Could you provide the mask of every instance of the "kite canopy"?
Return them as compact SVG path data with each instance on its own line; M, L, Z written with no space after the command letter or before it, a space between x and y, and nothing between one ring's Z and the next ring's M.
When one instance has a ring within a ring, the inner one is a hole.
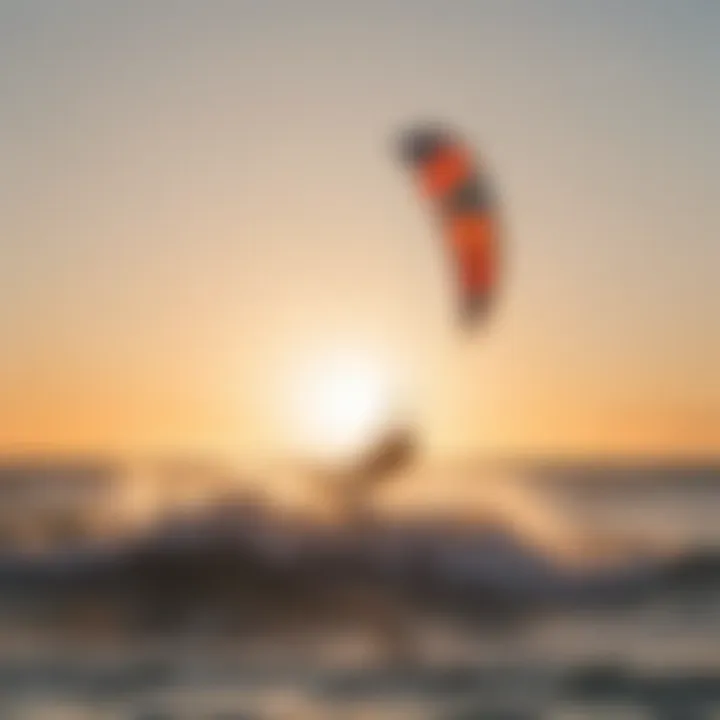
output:
M412 128L401 134L401 158L412 170L417 179L423 194L432 205L438 218L445 245L454 265L458 300L458 318L466 329L474 328L487 316L496 292L498 269L499 233L496 203L487 176L478 159L455 133L441 127L425 125Z

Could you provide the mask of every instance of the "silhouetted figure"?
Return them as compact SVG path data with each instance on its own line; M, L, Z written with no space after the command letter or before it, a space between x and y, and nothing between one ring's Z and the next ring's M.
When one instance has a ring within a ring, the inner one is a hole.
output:
M350 536L357 545L357 552L350 555L350 559L358 573L358 585L349 589L355 598L354 604L361 606L363 616L369 617L384 648L391 659L406 664L417 658L416 645L407 608L401 598L395 595L387 583L388 577L382 583L372 582L363 584L363 578L372 579L374 570L371 566L365 567L363 562L372 563L362 548L371 536L375 523L373 504L377 491L401 472L410 466L417 454L417 444L413 433L405 428L396 428L383 433L350 467L333 473L326 483L326 489Z
M417 445L414 435L407 429L400 428L391 430L384 434L363 453L351 467L337 474L332 481L332 491L335 503L340 505L344 520L357 528L372 521L372 503L374 495L381 486L385 484L401 471L409 467L417 454Z

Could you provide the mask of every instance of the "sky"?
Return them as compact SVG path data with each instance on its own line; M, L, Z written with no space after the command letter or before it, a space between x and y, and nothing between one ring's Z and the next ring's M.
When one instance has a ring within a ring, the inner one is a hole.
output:
M337 393L371 420L398 410L420 425L428 448L441 452L720 454L720 201L720 4L713 0L542 0L308 0L0 1L0 451L186 449L273 454L317 444L334 423L351 429L352 411L332 415ZM431 218L394 153L393 141L400 129L429 117L456 126L483 154L502 200L507 275L491 326L470 340L459 338L452 320L452 291Z

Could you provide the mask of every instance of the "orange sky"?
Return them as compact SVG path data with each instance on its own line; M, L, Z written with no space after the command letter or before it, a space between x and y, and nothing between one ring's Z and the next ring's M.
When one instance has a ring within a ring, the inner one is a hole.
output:
M720 19L710 3L701 14L639 1L631 7L579 7L566 1L471 4L447 1L410 4L370 2L338 10L330 3L275 3L245 14L236 6L103 6L89 14L72 5L0 8L0 86L6 101L0 121L0 331L0 451L194 449L244 455L316 450L306 431L324 412L333 424L320 383L315 404L298 367L315 364L322 377L329 352L361 359L377 377L375 418L394 406L418 419L428 445L439 451L585 452L715 454L720 451L719 213L712 189L720 186L720 101L710 92L720 55L709 28ZM483 150L494 172L508 223L508 272L497 316L487 332L466 343L454 332L451 288L429 214L391 152L391 139L403 124L425 116L449 118Z

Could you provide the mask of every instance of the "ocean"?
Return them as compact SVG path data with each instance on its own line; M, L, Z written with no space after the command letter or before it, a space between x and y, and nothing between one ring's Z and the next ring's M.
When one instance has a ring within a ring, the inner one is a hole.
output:
M492 540L485 532L474 545L462 544L464 562L458 562L459 546L450 544L433 583L461 577L469 598L481 597L494 582L502 586L501 600L523 608L509 620L490 612L479 622L466 621L451 603L444 614L429 612L413 624L414 648L411 656L387 657L365 631L321 632L316 622L306 633L259 633L251 638L210 630L201 623L189 623L159 637L105 635L92 639L17 623L12 612L5 609L0 634L0 718L5 719L248 719L403 718L579 720L583 718L656 718L685 720L720 718L720 466L669 464L527 464L511 469L517 481L511 494L489 493L481 517L494 516ZM563 562L544 546L529 546L523 525L542 517L545 525L564 527L591 546L613 547L610 558L588 568L565 573L552 569ZM463 482L473 482L473 471L465 469Z

